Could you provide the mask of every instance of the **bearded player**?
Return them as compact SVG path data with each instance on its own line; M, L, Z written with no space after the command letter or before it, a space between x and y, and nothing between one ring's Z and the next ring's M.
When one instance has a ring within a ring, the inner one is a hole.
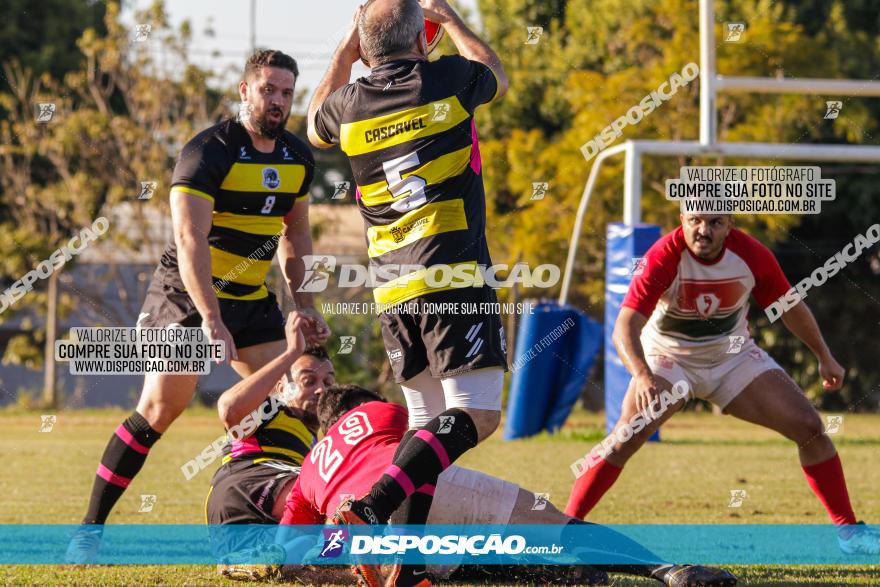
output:
M314 308L310 294L298 292L304 275L303 256L312 253L308 216L308 192L314 173L314 160L306 144L285 130L293 99L298 69L295 60L279 51L258 51L247 61L239 88L243 114L204 130L183 147L173 173L171 193L173 240L169 243L154 274L137 324L144 327L201 326L212 340L224 343L227 361L242 378L248 376L285 351L284 320L274 296L267 288L265 279L277 250L282 273L305 322L311 342L322 342L330 333L322 317ZM191 401L198 380L197 374L146 374L142 395L134 412L117 428L101 457L83 525L71 541L66 558L69 563L87 563L97 555L104 524L110 512L143 465L150 450Z
M485 196L474 116L478 107L504 95L508 82L497 55L465 25L444 0L370 0L356 13L349 33L340 45L310 104L307 135L314 146L327 149L337 144L348 157L358 186L358 205L367 226L368 253L372 267L399 269L399 278L381 281L374 290L375 301L383 307L405 304L414 310L382 312L379 317L385 345L397 383L401 384L409 409L410 431L400 444L392 464L380 474L367 495L358 497L345 517L349 523L384 524L397 511L396 523L424 524L432 499L428 493L410 498L418 487L434 485L440 473L465 452L490 435L499 426L503 375L507 367L503 328L498 313L430 312L426 304L492 304L498 300L489 286L456 288L427 280L424 267L492 265L485 236ZM425 19L441 24L460 54L428 62ZM371 68L370 75L349 84L352 64L361 59Z
M851 505L840 459L830 438L826 435L819 415L798 385L750 338L747 316L750 295L764 310L791 289L774 255L758 241L734 227L730 215L683 214L681 226L655 243L644 256L644 270L632 280L615 325L613 340L619 355L632 376L615 431L655 403L661 392L670 390L673 382L684 380L699 398L712 402L729 415L769 428L795 442L806 480L839 529L839 545L845 553L877 554L880 550L880 535L857 520ZM626 462L664 422L685 405L687 398L677 400L627 442L615 441L607 456L589 455L592 466L576 480L565 512L571 516L584 518L616 480ZM840 390L845 372L833 357L809 308L802 300L781 316L785 327L813 351L825 390Z

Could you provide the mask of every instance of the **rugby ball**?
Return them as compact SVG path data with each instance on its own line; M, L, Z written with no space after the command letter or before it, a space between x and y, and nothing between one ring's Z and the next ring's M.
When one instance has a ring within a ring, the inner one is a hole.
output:
M426 38L428 55L430 55L441 41L444 35L444 30L442 25L430 21L426 19L425 22L425 34Z

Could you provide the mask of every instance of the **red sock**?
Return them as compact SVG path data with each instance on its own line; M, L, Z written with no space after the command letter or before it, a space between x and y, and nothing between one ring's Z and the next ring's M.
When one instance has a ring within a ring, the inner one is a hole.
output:
M588 514L617 479L623 469L614 465L602 458L580 477L576 480L565 511L567 515L575 518L582 519Z
M839 455L835 454L832 458L817 464L803 467L805 475L810 486L828 512L834 524L839 525L857 523L850 501Z

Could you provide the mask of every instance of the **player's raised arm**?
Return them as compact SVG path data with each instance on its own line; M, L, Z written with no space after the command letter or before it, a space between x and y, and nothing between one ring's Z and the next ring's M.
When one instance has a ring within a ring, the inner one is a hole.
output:
M280 239L278 245L278 254L281 270L300 315L308 320L304 331L309 343L322 344L329 336L330 330L320 312L315 309L312 293L298 291L303 283L305 272L304 257L312 254L313 250L309 219L309 203L307 197L298 200L284 220L284 238Z
M213 202L172 188L171 199L171 209L174 240L177 247L181 280L203 320L203 326L212 340L224 342L226 350L225 364L237 358L236 348L231 335L222 320L218 300L212 286L211 266L212 267L208 236L212 226Z
M473 61L481 62L494 72L498 86L495 98L500 98L507 92L509 81L501 61L496 52L473 32L445 0L419 0L426 18L443 26L461 56Z
M812 313L804 301L801 301L782 315L782 320L787 329L811 349L819 364L819 373L823 381L823 388L827 390L840 390L843 384L845 371L839 363L834 358L823 337L820 329Z
M218 401L218 411L221 419L227 429L240 424L244 418L259 406L279 384L283 376L289 372L292 365L302 354L306 347L305 339L302 330L309 319L296 312L292 312L288 317L285 329L287 344L285 351L253 374L245 378L221 395Z
M316 128L315 117L322 105L333 92L349 83L352 66L360 57L359 47L358 26L362 7L358 7L353 17L349 31L334 53L327 71L316 89L309 106L307 119L307 134L310 142L315 147L325 149L334 146L329 137L323 136Z

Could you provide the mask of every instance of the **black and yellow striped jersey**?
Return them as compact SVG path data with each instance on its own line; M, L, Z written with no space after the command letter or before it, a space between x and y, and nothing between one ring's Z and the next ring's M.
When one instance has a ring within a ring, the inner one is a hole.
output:
M457 56L446 56L434 61L398 60L373 68L370 75L333 92L316 113L314 124L317 135L328 145L337 143L349 159L357 186L358 205L366 223L368 254L373 265L490 265L491 261L485 237L485 197L474 114L477 107L493 100L499 87L493 72L486 65ZM432 287L425 281L425 270L414 270L384 282L379 271L374 296L379 304L393 304L452 287Z
M286 130L277 140L274 152L264 153L256 150L245 128L236 120L228 119L198 134L183 148L174 170L171 192L180 192L202 198L213 203L212 225L208 238L211 256L211 275L218 298L252 300L264 298L269 294L264 282L271 265L283 227L283 218L289 213L298 197L307 195L314 173L314 158L305 143ZM160 263L164 283L183 290L184 286L179 273L176 248L173 239L166 248Z
M282 461L296 465L300 465L314 443L315 438L305 425L291 410L284 406L277 405L277 411L259 425L253 433L237 440L228 440L222 450L223 457L221 463L225 464L231 461L246 461L257 463L268 461ZM270 410L276 405L268 399L260 409Z

